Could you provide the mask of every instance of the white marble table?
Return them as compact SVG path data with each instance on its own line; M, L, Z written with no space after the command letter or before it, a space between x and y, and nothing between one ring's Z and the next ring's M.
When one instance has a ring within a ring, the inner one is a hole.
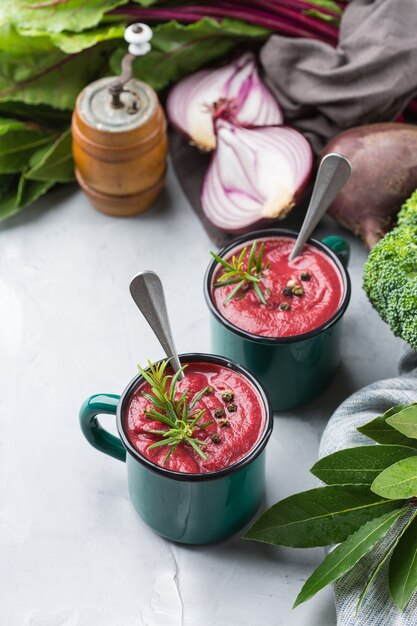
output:
M300 586L324 554L322 550L286 550L234 539L212 547L182 547L159 538L141 522L129 503L124 465L92 449L82 437L78 423L78 409L83 400L94 392L120 392L136 371L136 363L162 356L161 350L129 297L128 282L136 272L146 268L158 270L164 282L177 344L181 351L210 351L207 313L202 292L202 279L211 245L170 170L166 191L153 209L141 217L117 220L95 212L81 193L71 186L53 193L32 208L0 226L0 426L0 532L1 626L335 626L331 589L321 592L315 599L293 611L291 607ZM394 374L401 347L371 308L361 290L361 268L366 255L362 245L352 239L353 298L345 322L343 365L330 388L320 399L294 413L278 414L267 457L267 504L315 484L308 470L316 458L320 435L333 410L344 397L365 384ZM336 232L333 224L320 230ZM110 428L111 417L103 422Z

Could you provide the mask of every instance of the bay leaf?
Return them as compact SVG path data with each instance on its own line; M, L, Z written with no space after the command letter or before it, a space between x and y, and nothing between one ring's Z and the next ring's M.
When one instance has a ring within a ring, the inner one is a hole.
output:
M360 485L346 485L321 487L292 495L274 505L262 515L247 532L244 538L263 542L292 547L312 547L332 545L342 542L351 534L359 529L366 522L402 506L403 500L389 500L383 499L372 493L368 486Z
M360 427L357 428L358 431L372 439L378 443L383 444L392 444L408 446L417 448L417 441L407 437L400 433L387 422L387 419L411 405L398 405L390 409L382 415L377 417L369 422Z
M343 449L319 460L310 470L314 475L328 485L357 484L371 484L376 477L385 469L398 461L412 456L417 455L417 449L396 445L369 445Z
M416 512L414 517L405 530L393 552L389 566L389 585L390 593L395 604L400 610L404 609L417 587L417 525Z
M358 615L360 607L365 596L371 585L387 560L390 556L410 524L414 519L417 513L416 511L410 518L399 532L392 537L389 543L385 548L383 552L379 557L373 568L364 588L363 588L356 607L356 616Z
M351 569L361 558L372 550L376 543L382 539L397 520L401 516L406 512L407 506L385 514L366 523L328 554L326 557L304 584L295 602L294 607L295 607L309 599L324 587L333 582Z
M402 434L412 439L417 439L417 405L411 405L387 418L387 423Z
M397 462L386 469L374 480L371 486L371 490L376 494L382 497L390 499L407 499L417 495L417 457L415 456Z

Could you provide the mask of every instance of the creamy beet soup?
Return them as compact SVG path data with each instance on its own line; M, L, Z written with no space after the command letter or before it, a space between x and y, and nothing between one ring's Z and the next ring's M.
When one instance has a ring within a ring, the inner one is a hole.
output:
M124 427L129 440L138 452L156 464L171 470L186 473L208 473L231 466L247 456L257 443L264 431L266 418L263 402L255 387L241 374L223 366L211 363L192 362L184 369L185 379L177 383L176 390L177 399L187 389L189 402L201 391L208 386L208 390L195 406L196 411L205 410L193 433L193 437L205 443L201 448L206 456L206 461L187 443L180 443L167 459L168 445L149 449L149 446L163 438L147 431L151 430L169 429L164 424L148 417L146 413L153 405L142 393L151 393L150 384L144 383L136 390L129 403Z
M294 245L294 238L275 237L257 242L257 252L264 243L262 258L262 271L258 273L252 268L252 275L259 277L257 285L265 302L262 303L254 288L254 284L247 281L227 303L233 290L237 288L237 281L218 286L222 282L221 278L228 270L219 264L214 274L212 296L216 307L225 318L237 327L254 335L269 337L290 337L306 333L320 327L336 313L343 299L344 290L342 278L338 269L328 255L312 245L305 245L301 254L293 261L289 263L289 256ZM231 262L233 255L238 259L243 249L248 248L243 260L244 268L248 267L249 258L252 241L235 249L224 258Z

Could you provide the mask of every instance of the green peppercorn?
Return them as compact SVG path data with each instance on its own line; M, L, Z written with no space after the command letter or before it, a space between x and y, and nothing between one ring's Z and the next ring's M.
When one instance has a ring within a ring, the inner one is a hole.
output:
M225 413L224 409L221 407L217 407L214 411L214 417L218 419L224 417Z
M219 434L216 433L211 436L211 438L212 442L217 444L221 443L221 438Z
M309 281L311 278L311 276L309 272L302 272L300 276L301 280L304 281Z
M219 422L219 424L221 428L225 428L230 426L230 423L228 419L221 419Z
M231 402L227 404L227 410L232 413L237 411L237 405L233 402Z
M222 392L222 399L226 402L228 403L233 401L234 397L234 393L230 390L225 390L227 391Z
M291 306L286 302L281 302L279 305L279 309L286 311L290 311L291 310Z
M284 288L282 294L287 297L292 297L293 295L293 293L292 288L287 286L287 287Z
M295 296L300 296L304 295L304 290L300 285L296 285L298 286L293 287L292 291Z

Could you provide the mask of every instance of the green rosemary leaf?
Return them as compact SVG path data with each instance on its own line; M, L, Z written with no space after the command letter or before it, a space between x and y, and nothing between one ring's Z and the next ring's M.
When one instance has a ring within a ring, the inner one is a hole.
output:
M153 409L149 409L145 411L145 415L149 418L158 421L162 422L171 427L175 427L175 421L172 420L165 415L162 414L158 412Z
M206 460L208 458L207 457L198 445L197 440L191 438L187 438L187 441L199 455L202 459ZM203 442L199 442L200 445L207 445Z
M254 283L253 287L261 303L266 305L267 303L264 296L257 283Z
M145 392L142 392L142 396L145 398L154 405L161 409L164 409L164 403L158 398L154 395L149 394Z
M240 281L236 286L230 293L224 302L224 303L226 306L237 293L245 283L245 281L244 279Z
M230 279L215 283L214 285L215 289L217 287L221 287L226 285L233 284L239 282L240 282L240 278L232 278Z
M242 265L247 252L247 247L244 247L241 252L238 262L238 266L240 266Z
M166 455L163 460L163 464L164 466L166 462L173 453L175 452L177 445L173 445L170 449Z
M251 250L248 262L248 272L250 273L255 262L255 255L257 246L257 242L258 241L254 240Z
M181 442L189 443L192 447L202 458L206 458L200 447L208 444L193 437L194 428L199 427L198 422L207 409L193 412L194 408L208 390L209 386L197 393L189 405L188 401L189 389L185 389L177 399L175 399L177 385L181 372L185 369L186 365L174 374L165 374L170 360L166 360L154 365L148 362L149 367L147 371L142 370L138 365L139 370L151 387L152 393L143 392L142 394L151 405L145 412L146 416L168 426L168 430L149 429L147 433L161 437L161 440L151 444L147 449L152 449L166 445L170 447L170 453L166 455L163 465ZM204 427L215 421L212 420L203 425Z
M223 281L224 281L230 277L235 276L236 276L236 269L224 273L219 279L219 281L221 284L221 286L225 284ZM242 278L238 278L239 281Z
M144 432L151 434L160 435L164 436L167 431L159 430L155 430L151 429Z
M192 410L194 407L202 398L207 392L209 390L209 386L207 386L195 396L189 404L189 408Z
M199 430L200 429L203 429L207 427L216 421L213 419L200 425L198 425Z
M154 380L151 375L147 371L143 370L138 364L138 369L140 373L147 383L148 382L152 387L154 384Z
M262 261L264 249L264 243L262 243L259 251L256 263L256 269L257 273L260 273L262 270Z
M152 449L166 445L169 445L178 444L176 437L170 437L172 438L165 439L154 443L149 446L148 445L148 449Z
M197 423L204 414L206 410L204 409L203 409L197 413L190 423L190 427L192 428L198 426L198 424Z
M180 367L173 377L171 378L171 382L170 387L169 396L171 400L174 400L175 396L176 385L180 377L183 373L187 365L183 365L185 366Z
M225 306L234 297L238 297L238 293L242 287L246 286L255 288L255 284L260 283L262 278L262 273L265 268L263 264L263 260L264 244L261 244L257 255L257 241L255 240L252 245L246 269L244 261L247 251L247 246L240 251L239 258L233 255L230 262L226 261L211 251L211 255L227 270L217 280L214 286L216 288L236 283L236 287L231 291L224 302ZM266 304L266 299L259 288L256 292L261 303ZM268 262L266 268L270 267Z
M250 281L254 283L258 283L261 282L259 277L246 273L244 275L245 280Z

